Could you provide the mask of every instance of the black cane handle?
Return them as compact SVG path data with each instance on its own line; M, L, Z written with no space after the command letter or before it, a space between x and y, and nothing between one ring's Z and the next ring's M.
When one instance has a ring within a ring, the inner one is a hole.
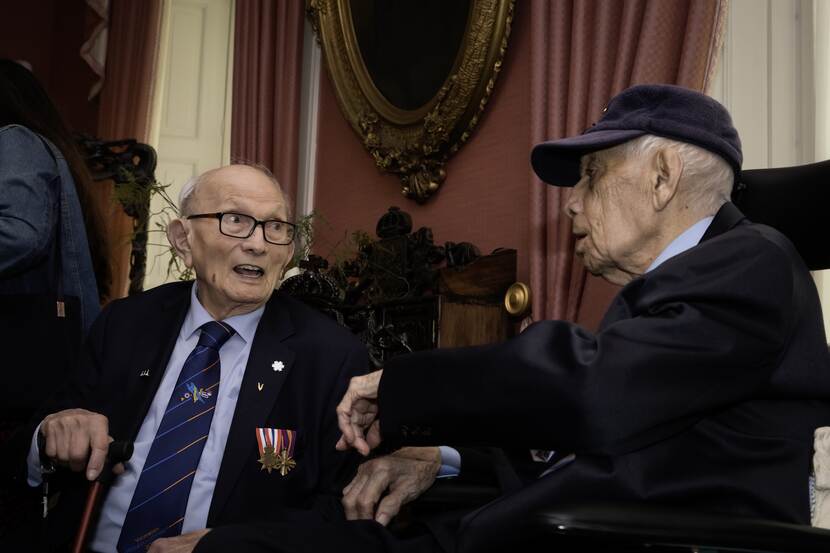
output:
M114 441L109 444L108 455L109 461L114 464L125 462L131 458L134 450L134 445L132 442L122 441Z
M117 464L127 462L132 456L134 449L134 443L125 441L114 441L109 444L107 457L103 469L96 480L107 486L111 483L115 475L112 471L112 467Z

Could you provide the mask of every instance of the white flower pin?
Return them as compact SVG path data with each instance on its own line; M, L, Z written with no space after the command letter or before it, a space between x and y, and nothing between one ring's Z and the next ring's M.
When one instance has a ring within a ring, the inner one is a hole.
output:
M284 368L284 363L280 361L273 361L272 366L273 370L277 372L281 372Z

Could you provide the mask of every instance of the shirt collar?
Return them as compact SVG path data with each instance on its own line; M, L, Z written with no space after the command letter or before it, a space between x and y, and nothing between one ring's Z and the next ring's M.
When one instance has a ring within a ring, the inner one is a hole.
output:
M659 254L645 272L647 273L655 269L669 259L684 252L698 244L713 220L715 216L711 216L701 219L678 236Z
M199 301L196 292L198 283L194 281L191 291L191 298L190 305L181 330L181 335L184 339L188 339L206 323L214 320ZM250 343L253 339L260 320L264 312L265 307L264 305L251 312L244 314L233 316L223 320L232 327L235 331L246 343Z

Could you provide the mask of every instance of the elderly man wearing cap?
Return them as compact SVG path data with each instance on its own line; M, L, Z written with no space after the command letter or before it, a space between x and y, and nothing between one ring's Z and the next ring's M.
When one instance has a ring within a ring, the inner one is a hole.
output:
M573 187L565 208L577 237L576 252L591 272L622 286L596 334L566 321L540 321L505 343L480 347L420 352L390 360L383 370L354 378L338 410L342 435L338 448L354 447L366 454L381 441L390 446L424 446L366 462L345 492L346 511L353 518L373 518L384 525L403 503L422 493L441 472L480 477L489 470L507 491L504 496L460 520L460 527L442 526L458 539L457 550L505 549L504 539L515 539L517 525L537 508L575 500L639 502L810 523L809 478L814 428L830 423L830 366L817 291L805 266L789 240L774 229L749 222L729 200L742 160L740 141L727 111L710 97L677 86L651 85L633 87L613 98L599 121L580 136L539 144L532 153L533 169L548 184ZM441 443L502 447L489 462L487 450L436 448ZM381 550L395 549L388 540L379 540ZM365 524L359 527L364 537L373 533Z
M422 352L390 360L384 370L354 379L338 410L343 435L339 447L353 446L365 454L381 441L396 445L476 444L522 449L528 462L533 447L567 454L554 471L549 463L537 463L537 475L522 474L526 487L482 510L467 524L469 532L498 533L511 520L547 503L579 499L618 500L674 505L803 523L810 521L809 484L813 429L830 423L830 367L818 296L808 271L789 240L774 229L749 222L729 200L742 160L740 141L726 109L703 94L675 86L651 85L633 87L613 98L599 121L582 135L536 145L531 156L535 172L549 184L574 187L564 209L573 222L577 253L590 272L622 286L596 334L566 321L540 321L509 342L491 346ZM462 450L460 472L467 469Z

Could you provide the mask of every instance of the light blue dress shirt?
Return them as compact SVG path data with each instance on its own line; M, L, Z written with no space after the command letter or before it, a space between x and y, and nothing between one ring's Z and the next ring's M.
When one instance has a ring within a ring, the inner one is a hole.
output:
M655 269L669 259L684 252L698 244L713 220L713 215L702 219L697 222L675 238L655 259L645 272L647 273Z
M197 344L201 325L214 320L197 299L195 282L191 292L191 302L161 382L135 440L133 456L127 464L125 472L116 479L103 504L100 518L90 545L91 549L97 551L114 551L136 486L147 456L185 360ZM182 529L184 533L205 528L211 501L237 400L255 333L264 310L264 306L252 312L223 319L237 332L220 349L220 383L216 407L209 434L191 488ZM29 484L35 486L41 482L36 442L34 437L29 457Z
M440 478L445 478L457 476L460 474L461 464L461 457L459 452L454 448L447 446L440 446L439 448L441 460L441 465L437 477Z
M698 244L713 220L713 215L702 219L677 236L655 259L645 272L650 272L669 259L684 252ZM461 463L460 453L453 448L446 446L440 446L441 464L438 475L439 478L453 477L460 475ZM563 459L550 469L546 470L543 475L547 474L573 460L574 456L571 455Z

